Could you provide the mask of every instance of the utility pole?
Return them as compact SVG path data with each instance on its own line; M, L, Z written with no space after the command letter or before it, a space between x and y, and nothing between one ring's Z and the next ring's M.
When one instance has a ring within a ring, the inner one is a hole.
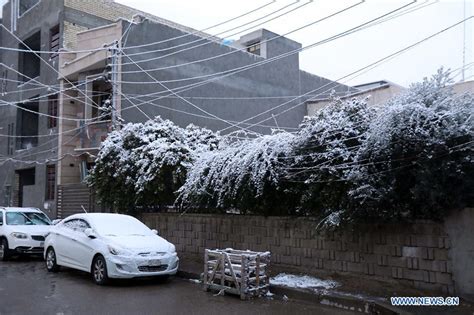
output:
M464 21L463 26L463 49L462 72L462 82L466 81L465 80L465 69L466 63L465 65L466 59L466 21ZM463 14L465 20L466 18L466 0L464 0L463 5Z
M111 68L112 93L111 110L112 130L118 129L118 124L119 120L117 116L118 116L117 109L118 87L117 89L118 84L117 80L118 72L119 52L120 54L118 41L115 41L110 49L112 55L111 58L112 65Z

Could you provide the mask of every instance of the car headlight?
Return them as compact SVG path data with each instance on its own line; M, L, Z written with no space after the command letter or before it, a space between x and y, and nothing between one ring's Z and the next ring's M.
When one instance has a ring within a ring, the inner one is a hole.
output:
M18 232L15 232L11 233L11 236L15 238L22 239L27 239L28 237L28 235L24 233Z
M109 245L108 248L109 252L113 255L128 256L132 255L131 254L131 252L125 249L115 246L113 246Z

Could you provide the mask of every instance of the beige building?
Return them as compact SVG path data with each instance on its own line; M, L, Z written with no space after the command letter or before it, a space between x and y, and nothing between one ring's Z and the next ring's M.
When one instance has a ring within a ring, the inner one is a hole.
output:
M405 88L399 85L389 81L385 80L378 81L354 86L352 87L359 91L340 95L342 94L337 95L343 99L346 99L355 97L362 98L368 98L368 105L375 105L384 103L392 97L396 95L405 90ZM326 98L308 101L307 104L307 111L309 116L313 115L320 109L326 106L330 103L330 100Z
M353 93L342 94L337 95L343 99L347 99L355 97L362 98L368 98L367 103L372 106L384 103L394 96L404 91L405 88L392 82L385 80L363 84L354 86L352 87L360 91ZM469 81L465 82L460 82L450 85L454 93L459 95L463 93L474 93L474 81ZM326 98L322 99L318 99L307 102L307 108L308 116L315 115L318 110L326 106L330 103L329 99Z
M472 81L461 82L457 83L452 86L453 90L456 94L469 93L474 93L474 80L470 80Z

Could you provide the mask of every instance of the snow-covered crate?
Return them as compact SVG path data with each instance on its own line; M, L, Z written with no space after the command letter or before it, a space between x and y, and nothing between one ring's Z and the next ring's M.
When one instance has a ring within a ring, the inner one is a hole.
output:
M228 293L240 295L241 299L265 295L269 290L269 278L268 271L270 260L270 252L260 252L236 250L232 249L216 250L205 249L203 282L205 292L210 289L219 291L219 293Z

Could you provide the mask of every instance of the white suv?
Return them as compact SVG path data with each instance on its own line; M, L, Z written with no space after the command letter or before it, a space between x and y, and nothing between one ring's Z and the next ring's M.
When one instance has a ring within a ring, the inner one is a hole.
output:
M43 212L36 208L22 208L0 207L0 260L8 260L14 253L23 254L42 254L44 250L44 245L45 237L49 232L52 223L48 217Z

